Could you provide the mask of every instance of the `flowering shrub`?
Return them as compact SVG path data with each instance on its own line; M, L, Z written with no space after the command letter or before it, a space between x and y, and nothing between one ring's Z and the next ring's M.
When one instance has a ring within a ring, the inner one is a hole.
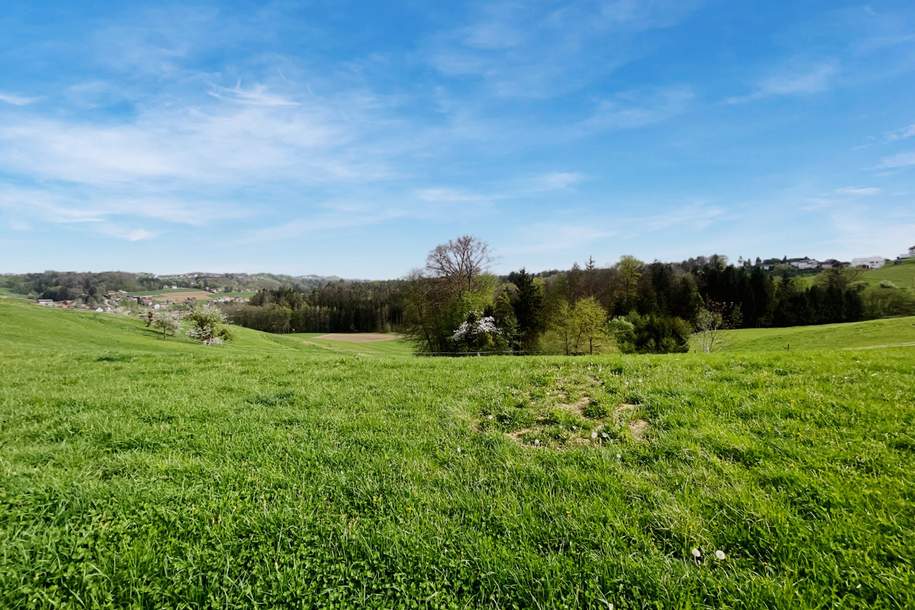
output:
M208 345L221 344L230 338L230 333L224 326L226 319L223 313L218 309L210 305L206 305L192 310L186 317L190 324L187 335L195 340Z
M465 321L461 323L451 336L451 340L459 350L474 351L493 351L506 349L508 345L493 316L483 316L476 312L470 312Z
M179 320L177 314L165 311L159 311L153 316L150 323L153 328L162 333L163 337L175 335L179 328Z

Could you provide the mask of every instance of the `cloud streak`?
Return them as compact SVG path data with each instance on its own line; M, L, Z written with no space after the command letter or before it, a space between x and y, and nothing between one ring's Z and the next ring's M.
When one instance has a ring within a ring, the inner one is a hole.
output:
M725 103L732 104L739 104L774 97L805 96L823 92L830 88L835 82L840 72L840 67L838 61L830 60L812 63L795 60L758 80L752 92L746 95L728 98Z
M37 102L40 98L32 97L27 97L0 91L0 103L2 103L14 106L26 106Z

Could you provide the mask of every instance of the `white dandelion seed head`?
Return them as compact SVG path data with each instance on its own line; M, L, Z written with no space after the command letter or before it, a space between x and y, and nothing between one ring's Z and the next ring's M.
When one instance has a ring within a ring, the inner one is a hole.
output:
M717 560L723 560L726 558L726 554L721 550L716 550L715 552L715 556Z
M702 555L701 551L697 548L692 548L691 551L692 556L697 559L701 557Z

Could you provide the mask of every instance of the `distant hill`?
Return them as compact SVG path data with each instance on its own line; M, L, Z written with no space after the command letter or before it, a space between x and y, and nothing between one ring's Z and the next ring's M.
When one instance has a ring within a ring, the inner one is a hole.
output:
M121 290L138 294L147 294L169 288L207 290L228 293L252 293L261 289L273 289L283 286L295 286L306 290L342 280L338 277L310 275L296 276L265 273L252 274L242 273L214 273L198 272L179 274L161 275L115 271L99 272L46 271L38 273L0 275L0 287L12 293L37 298L46 298L56 300L84 300L88 302L99 299L107 292Z

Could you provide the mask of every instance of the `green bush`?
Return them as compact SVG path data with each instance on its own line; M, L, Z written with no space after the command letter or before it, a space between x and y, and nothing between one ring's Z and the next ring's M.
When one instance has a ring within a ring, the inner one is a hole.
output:
M684 320L678 317L648 314L643 316L633 311L624 318L615 318L611 323L610 328L616 339L620 351L627 353L672 353L687 352L689 348L688 342L691 331L690 325Z

